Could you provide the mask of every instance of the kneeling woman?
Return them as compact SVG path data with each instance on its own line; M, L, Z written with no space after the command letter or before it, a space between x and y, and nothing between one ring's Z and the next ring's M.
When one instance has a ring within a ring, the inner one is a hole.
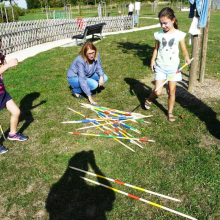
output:
M106 82L108 78L107 77L104 73L101 63L100 55L97 50L97 48L90 42L86 42L83 46L80 52L79 51L79 56L74 60L69 69L67 73L67 75L68 81L72 88L72 92L73 94L76 98L80 98L82 97L82 93L86 94L91 104L97 104L92 98L92 91L101 86Z

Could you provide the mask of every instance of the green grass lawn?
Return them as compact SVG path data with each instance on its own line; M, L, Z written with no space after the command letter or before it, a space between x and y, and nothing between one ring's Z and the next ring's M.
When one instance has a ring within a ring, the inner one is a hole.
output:
M128 124L140 130L140 135L130 131L134 136L152 139L157 142L142 144L143 150L129 143L127 144L135 150L135 154L112 139L104 139L96 137L74 136L68 133L82 126L81 124L62 124L61 121L84 119L66 108L69 107L92 118L97 116L89 110L81 108L79 102L88 103L88 100L77 100L71 95L66 77L66 73L81 47L60 47L39 54L20 63L18 67L10 69L4 75L4 80L7 90L20 108L22 112L19 125L20 132L29 136L29 140L25 142L14 142L7 140L2 143L9 148L9 152L0 156L0 190L0 219L50 219L88 219L130 219L135 220L152 219L156 220L183 219L181 217L101 187L86 182L80 178L81 174L69 169L68 165L74 166L153 191L180 199L180 203L170 201L104 180L102 183L162 205L194 217L198 219L220 219L220 202L219 198L220 184L220 135L219 131L220 123L220 107L219 98L206 98L200 99L178 84L176 101L174 112L177 120L174 124L167 121L167 96L166 92L154 102L151 109L147 111L143 109L144 102L153 88L153 74L149 67L154 44L153 33L159 29L144 31L108 36L96 44L101 56L104 70L109 79L103 90L94 97L99 105L128 111L132 111L154 116L146 120L151 124L128 122ZM206 69L206 78L214 80L219 84L219 45L220 41L218 23L220 16L220 11L212 12L209 36ZM187 13L177 12L180 30L188 32L191 20L187 18ZM9 126L9 114L6 110L2 110L0 119L3 129L7 133ZM98 129L92 129L84 132L102 134ZM183 69L184 78L188 80L188 69ZM101 181L94 177L86 176L96 181ZM190 53L192 48L187 45ZM181 65L183 60L181 55ZM181 119L182 114L185 118Z

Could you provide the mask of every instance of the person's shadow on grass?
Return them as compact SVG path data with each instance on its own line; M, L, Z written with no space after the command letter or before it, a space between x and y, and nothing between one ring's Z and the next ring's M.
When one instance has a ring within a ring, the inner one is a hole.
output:
M38 98L40 95L41 94L37 92L33 92L25 96L20 102L20 107L21 113L19 119L19 123L25 121L21 128L20 128L18 132L20 133L24 133L23 132L34 120L33 116L31 112L32 109L36 108L41 105L47 102L44 100L39 103L35 105L33 105L34 100Z
M131 78L124 78L125 82L130 86L129 90L131 95L136 95L138 100L139 100L140 103L141 104L134 109L136 109L140 106L141 106L141 108L146 110L145 107L145 102L147 98L148 97L149 97L152 91L152 88L146 85L146 84L139 81L135 79ZM163 105L161 105L155 98L154 102L166 115L166 110Z
M32 115L31 110L47 102L45 100L40 102L39 104L33 106L33 101L39 97L40 95L41 94L37 92L33 92L25 96L20 102L20 108L19 106L21 113L19 119L19 123L23 121L25 121L21 128L17 131L20 133L23 133L26 128L34 121L34 119ZM10 128L9 128L3 133L5 133L5 137L7 137L10 130ZM1 137L0 142L1 143L3 143L4 139L5 138Z
M80 177L85 177L85 173L74 170L68 167L74 167L87 171L89 163L95 173L104 176L100 169L96 165L93 151L84 151L75 154L69 161L68 166L65 172L59 181L52 186L48 195L46 202L46 209L48 213L49 211L50 220L105 220L106 218L105 213L111 211L113 206L113 203L115 199L115 193L111 190L105 188L101 186L93 186L89 184L84 180ZM106 185L111 187L110 183L105 179L97 178L98 182ZM88 176L89 179L94 179L94 177Z
M147 44L143 44L127 42L118 42L118 47L121 48L122 52L128 54L128 53L132 53L136 56L137 56L143 61L143 65L148 67L151 62L151 60L154 48Z

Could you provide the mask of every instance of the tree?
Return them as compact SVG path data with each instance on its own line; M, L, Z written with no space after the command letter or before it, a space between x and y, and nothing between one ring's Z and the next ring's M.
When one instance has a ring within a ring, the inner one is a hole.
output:
M40 1L38 0L26 0L28 10L29 9L40 8L41 6Z
M64 5L64 1L66 0L26 0L28 10L29 9L31 9L45 7L47 5L51 7L63 7Z
M63 5L63 0L50 0L49 3L50 7L63 7L64 3Z
M9 1L10 5L12 5L12 3L16 4L14 0L0 0L0 2L4 2Z

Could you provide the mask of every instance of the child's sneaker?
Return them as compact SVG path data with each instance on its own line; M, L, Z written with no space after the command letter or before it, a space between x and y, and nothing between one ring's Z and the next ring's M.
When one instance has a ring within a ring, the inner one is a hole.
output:
M1 145L0 146L0 154L6 153L8 150L8 149Z
M8 138L9 140L24 141L25 141L29 138L28 137L22 134L18 133L17 133L13 135L10 135L9 133Z

